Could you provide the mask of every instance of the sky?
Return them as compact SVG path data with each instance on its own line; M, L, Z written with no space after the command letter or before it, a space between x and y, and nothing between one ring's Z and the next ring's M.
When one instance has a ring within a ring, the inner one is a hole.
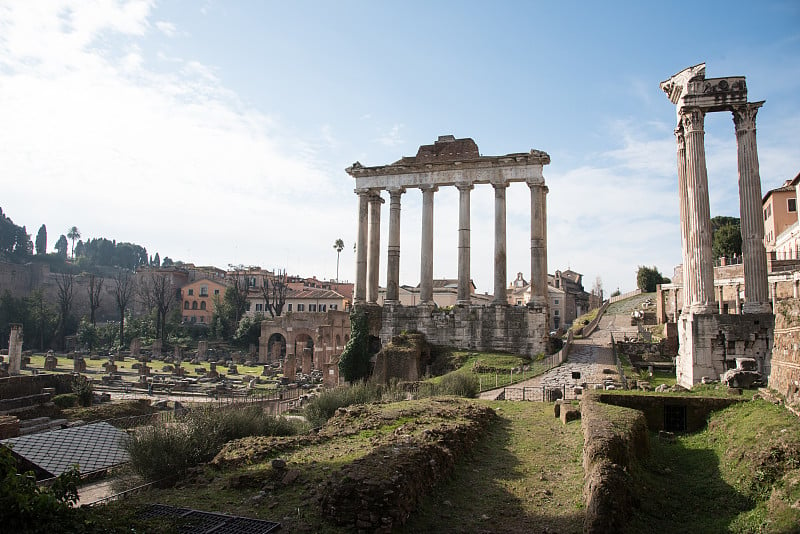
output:
M357 202L352 178L343 170L357 160L366 166L389 164L446 134L473 138L484 156L543 149L552 159L543 171L548 188L548 268L581 272L588 291L599 277L605 292L634 290L638 265L655 266L669 278L680 259L674 108L658 84L686 67L705 62L707 77L746 76L750 101L767 100L756 117L762 194L800 173L800 3L794 0L704 2L374 1L99 0L51 1L0 0L0 209L35 237L40 224L47 224L49 248L74 225L85 239L101 237L140 244L153 254L206 266L255 265L328 280L336 277L335 239L343 239L338 278L354 281ZM739 216L736 141L730 113L713 113L705 119L711 215ZM493 191L485 184L472 190L471 272L480 293L493 290ZM507 193L508 281L530 272L530 197L525 184L512 184ZM434 198L434 277L457 278L457 189L441 188ZM421 192L412 189L402 196L400 283L419 283ZM388 203L382 214L381 286L385 285Z

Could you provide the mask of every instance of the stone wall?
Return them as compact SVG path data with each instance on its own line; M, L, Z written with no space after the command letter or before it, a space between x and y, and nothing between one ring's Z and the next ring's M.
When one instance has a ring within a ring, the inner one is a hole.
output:
M373 370L372 379L379 383L388 383L390 379L395 378L404 381L417 381L424 375L430 359L430 349L422 334L404 334L393 337L389 343L384 345L377 355Z
M20 397L41 394L43 388L54 388L56 394L72 393L72 376L68 374L41 374L36 376L24 376L0 378L0 399L9 399Z
M691 388L705 377L718 380L725 371L735 367L735 358L742 357L754 358L757 362L759 372L766 377L770 374L774 329L774 314L759 314L732 315L724 314L684 314L679 317L678 326L680 346L676 362L677 383L687 388Z
M664 430L664 406L678 406L686 408L686 431L693 432L704 428L711 413L737 403L744 402L744 398L706 397L686 397L671 395L629 395L603 393L595 395L596 400L601 403L639 410L646 419L648 430L655 431Z
M778 302L775 317L775 329L771 371L769 378L769 387L786 396L787 403L796 405L800 404L800 299L787 299Z
M648 433L644 415L639 411L618 408L610 410L592 395L588 395L581 401L581 421L584 437L583 462L585 476L584 497L586 508L583 532L591 534L604 534L610 532L620 532L629 519L633 502L633 488L630 470L636 460L645 456L649 449Z
M534 355L547 352L549 339L547 325L547 314L527 307L507 306L485 306L455 307L451 310L436 310L424 306L408 307L387 305L383 307L381 336L381 342L386 343L393 337L404 331L416 331L422 333L430 344L449 346L467 350L488 351L505 351L517 354Z
M616 341L616 348L619 354L627 356L631 363L640 362L648 362L671 361L671 355L668 354L666 340L663 339L657 343L634 341Z

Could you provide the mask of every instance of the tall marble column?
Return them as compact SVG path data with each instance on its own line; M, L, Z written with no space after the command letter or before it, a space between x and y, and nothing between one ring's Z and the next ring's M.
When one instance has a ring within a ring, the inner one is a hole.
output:
M438 189L436 186L426 185L420 187L423 196L422 215L421 256L420 285L420 304L429 305L433 305L433 224L434 194Z
M529 183L531 198L531 298L530 304L536 306L544 306L548 305L547 296L547 256L546 231L547 227L546 214L546 195L549 189L542 183Z
M354 298L354 305L363 304L366 300L367 272L367 249L368 227L368 212L369 190L356 190L359 200L358 223L356 254L356 278Z
M685 133L686 157L686 172L688 231L690 259L688 266L690 310L694 313L713 313L717 311L713 286L713 263L708 185L704 141L704 112L698 108L686 108L681 110L680 114Z
M677 323L679 315L678 300L677 296L678 292L677 288L672 289L673 304L674 318L674 322Z
M735 287L735 306L736 310L735 313L737 314L741 314L741 306L740 293L741 289L740 284L736 284Z
M459 216L458 239L458 278L457 305L469 305L471 298L470 283L471 285L470 266L470 200L471 190L475 187L471 184L457 184L456 186L459 191Z
M737 142L740 208L743 261L745 285L745 302L743 306L743 313L772 313L769 306L766 255L764 244L764 228L762 216L762 198L757 149L755 120L758 109L764 102L757 102L734 107L733 113Z
M719 314L723 314L724 310L724 286L720 285L718 288L719 295L718 296L718 312Z
M507 267L506 240L506 195L507 183L491 183L495 193L495 231L494 262L494 299L492 304L497 305L507 305L506 287Z
M374 191L369 199L369 211L367 269L367 302L372 304L377 303L379 284L380 233L381 204L385 201L380 197L380 191Z
M688 201L686 181L686 153L684 131L681 124L675 130L677 146L678 185L679 199L679 209L681 230L682 272L682 283L684 290L683 309L688 310L690 302L686 295L691 294L689 287L690 281L688 274L691 257L689 249L688 210Z
M399 272L400 250L400 226L401 204L401 195L405 192L405 188L395 188L389 189L390 199L390 206L389 229L387 263L387 280L386 303L399 303Z

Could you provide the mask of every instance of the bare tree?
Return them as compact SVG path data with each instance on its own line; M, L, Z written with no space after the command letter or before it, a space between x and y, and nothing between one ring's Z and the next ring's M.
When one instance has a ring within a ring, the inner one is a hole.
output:
M288 287L286 281L287 279L285 270L283 271L278 270L273 277L271 283L268 277L265 276L261 290L266 303L265 305L271 316L271 317L280 316L284 307Z
M113 279L115 283L114 292L115 299L120 316L120 347L124 346L124 324L125 312L134 293L135 285L133 274L129 271L120 269L114 276Z
M157 335L164 343L165 339L165 329L167 313L174 302L176 298L176 288L169 273L158 273L154 272L142 280L142 286L139 291L144 303L151 309L156 309L157 313Z
M59 306L59 341L62 351L65 347L65 342L67 322L72 306L73 298L74 274L70 273L58 273L55 278L57 289L57 295Z
M88 286L87 290L88 294L88 299L90 311L90 322L94 327L96 324L95 315L100 306L100 294L104 283L104 279L92 273L88 273Z

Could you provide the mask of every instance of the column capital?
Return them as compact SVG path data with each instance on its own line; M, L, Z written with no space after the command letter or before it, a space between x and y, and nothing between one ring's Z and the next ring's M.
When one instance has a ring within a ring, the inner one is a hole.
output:
M491 182L491 186L496 190L500 189L504 189L508 188L509 184L508 182L503 181L501 182Z
M546 194L549 193L549 188L542 182L526 182L528 186L531 190L532 191L536 188L540 188L542 189L542 193Z
M372 191L371 189L368 198L369 198L369 202L374 203L385 203L385 201L380 195L380 189L373 189Z
M683 107L679 112L680 120L685 133L700 132L704 132L704 122L705 112L700 108Z
M676 140L678 146L678 150L685 150L685 132L681 123L675 128L674 132Z
M468 191L474 189L474 184L470 182L469 183L465 182L461 182L463 183L456 183L455 186L459 191Z
M392 198L397 197L398 197L407 191L404 187L393 187L391 188L387 188L387 190Z
M359 197L363 196L367 196L371 194L372 190L368 188L362 188L360 189L354 189L354 191Z
M423 193L428 192L437 192L438 190L438 186L436 185L428 184L418 185L419 188Z
M736 132L751 131L756 129L756 117L758 110L764 103L764 101L753 103L747 103L742 105L734 106L732 109L733 120Z

